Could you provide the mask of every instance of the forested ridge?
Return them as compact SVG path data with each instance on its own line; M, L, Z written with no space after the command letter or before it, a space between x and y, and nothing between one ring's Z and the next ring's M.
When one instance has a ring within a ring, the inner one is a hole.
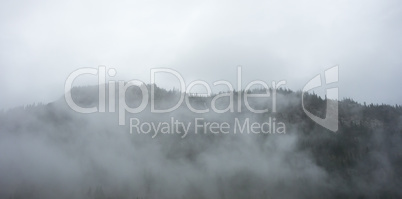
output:
M242 111L219 113L192 113L184 103L172 113L151 113L149 107L139 113L126 113L126 125L118 125L118 113L99 113L83 114L75 112L68 107L63 97L53 103L27 105L0 112L0 198L193 198L402 198L402 106L396 105L358 103L352 99L339 100L338 132L332 132L317 124L305 114L302 107L302 92L279 88L276 92L276 112L272 111L272 98L249 100L251 106L257 109L269 109L266 113L252 113L242 104ZM195 118L202 117L205 121L234 123L235 119L262 122L274 117L276 123L281 122L286 125L286 134L266 133L251 134L193 133L193 127L185 138L180 134L158 135L152 139L152 134L130 133L129 120L134 117L148 122L167 121L172 117L183 122L193 122ZM97 106L97 87L76 87L72 91L75 102L81 106L88 107ZM159 108L171 107L180 96L180 92L156 87L154 104ZM304 105L311 113L325 117L326 99L311 93L304 95ZM214 96L200 96L193 93L189 98L191 106L200 109L208 108ZM127 91L126 100L128 105L137 107L143 96L137 86ZM234 100L245 92L252 93L268 92L262 88L249 91L233 92ZM228 107L228 97L217 101L217 107ZM236 100L233 105L238 108Z

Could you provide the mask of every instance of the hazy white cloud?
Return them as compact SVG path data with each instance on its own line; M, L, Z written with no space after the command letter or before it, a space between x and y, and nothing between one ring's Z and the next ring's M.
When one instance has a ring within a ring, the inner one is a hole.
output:
M236 66L243 65L244 82L259 79L269 81L287 79L287 86L293 89L301 89L305 82L327 68L336 64L340 64L340 97L352 97L360 101L380 103L402 103L402 97L399 91L402 57L398 56L402 49L401 29L399 25L402 18L401 3L397 1L320 1L316 0L302 1L212 1L192 2L176 0L167 2L149 1L120 1L116 2L100 1L71 1L67 2L35 1L3 2L0 11L0 66L2 70L0 90L0 109L40 101L48 102L54 100L63 94L64 81L71 72L80 67L95 67L102 65L117 68L117 79L142 79L149 82L149 69L157 67L171 67L182 73L188 81L196 79L203 79L211 82L223 78L234 82L236 75Z

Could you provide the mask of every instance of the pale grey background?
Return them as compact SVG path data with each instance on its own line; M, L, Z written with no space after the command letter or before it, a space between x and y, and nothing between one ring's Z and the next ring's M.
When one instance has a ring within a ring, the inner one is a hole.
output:
M360 102L375 103L402 104L401 80L402 48L401 28L402 6L401 1L383 0L333 1L323 0L291 1L287 0L267 1L180 1L82 1L2 1L0 8L0 109L38 102L50 102L59 98L64 92L64 81L71 72L81 67L96 67L100 65L116 68L117 72L116 80L140 79L149 83L149 68L166 67L177 69L185 78L188 84L191 80L202 79L211 82L223 79L233 81L236 77L236 67L242 64L244 84L252 80L260 79L267 82L282 80L287 80L287 87L296 90L301 89L307 81L319 73L336 64L340 64L340 97L351 97ZM95 84L95 78L83 78L76 85ZM160 80L161 86L170 87L168 80Z

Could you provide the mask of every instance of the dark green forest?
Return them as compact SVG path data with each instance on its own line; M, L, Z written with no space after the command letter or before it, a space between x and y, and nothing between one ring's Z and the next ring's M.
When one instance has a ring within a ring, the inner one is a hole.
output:
M233 91L235 111L222 112L192 113L183 102L175 111L167 113L151 113L149 105L141 113L125 113L126 125L118 125L118 112L82 114L75 112L68 107L63 97L49 104L36 104L0 111L0 198L18 199L23 198L170 198L344 198L402 198L402 106L396 105L359 103L351 99L343 99L338 102L338 132L332 132L317 124L306 115L302 108L302 92L285 89L276 90L276 112L272 111L272 98L250 100L250 105L256 109L268 109L267 113L251 113L239 99L238 95L269 92L272 97L272 90L256 89L248 91ZM155 132L143 133L137 132L130 134L130 120L134 117L146 122L169 122L172 117L183 122L194 122L195 117L207 122L227 122L230 126L229 133L213 133L199 126L199 134L191 127L185 138L183 133L159 134L152 138ZM280 122L286 125L286 133L232 133L236 120L262 123L274 118L277 126ZM75 102L81 106L90 107L97 105L97 87L76 87L71 91ZM170 107L177 102L181 92L156 87L154 103L157 108ZM324 118L327 99L310 92L304 95L304 106L314 114ZM199 109L209 108L214 96L203 96L186 94L192 107ZM138 87L132 87L127 93L125 100L129 106L136 107L143 97ZM221 109L228 106L229 98L221 98L215 102ZM239 102L242 110L237 110Z

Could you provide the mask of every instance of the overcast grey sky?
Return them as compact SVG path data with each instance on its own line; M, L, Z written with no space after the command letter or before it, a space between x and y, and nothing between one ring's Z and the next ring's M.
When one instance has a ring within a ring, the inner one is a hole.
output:
M236 66L242 65L244 84L252 80L260 79L267 82L283 80L287 81L286 86L294 90L301 89L306 82L329 67L339 64L339 97L351 97L358 101L393 104L402 104L401 80L402 64L402 2L389 0L330 1L324 0L291 1L287 0L261 1L188 1L184 0L164 1L38 1L2 1L0 8L0 109L38 102L50 102L62 96L64 92L64 82L70 73L81 67L97 67L101 65L115 68L117 72L116 79L138 79L149 82L149 68L166 67L180 71L187 83L198 78L211 82L223 79L233 81L236 77ZM82 78L84 83L95 84L94 78Z

